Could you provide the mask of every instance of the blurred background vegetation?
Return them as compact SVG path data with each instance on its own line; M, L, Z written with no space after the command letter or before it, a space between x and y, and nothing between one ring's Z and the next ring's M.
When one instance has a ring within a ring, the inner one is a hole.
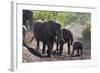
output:
M67 25L70 25L72 23L83 24L87 23L85 22L91 19L90 15L91 17L91 14L89 13L75 12L63 12L49 11L33 11L33 19L35 23L37 19L38 20L42 18L45 20L51 20L59 22L61 25L63 27Z

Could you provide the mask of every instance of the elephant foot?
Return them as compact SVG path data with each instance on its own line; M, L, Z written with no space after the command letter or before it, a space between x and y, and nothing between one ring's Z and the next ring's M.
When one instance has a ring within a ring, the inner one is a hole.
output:
M47 55L44 57L51 58L51 56L49 55Z
M42 51L42 54L45 54L45 51Z
M45 57L51 57L52 52L49 50L47 50L47 56Z
M76 57L72 54L69 56L74 57Z
M67 54L70 55L70 53Z
M80 55L75 55L78 56L82 56Z
M61 53L57 53L58 56L61 56L63 54Z
M36 51L40 51L40 48L38 47L36 47Z
M82 55L80 55L71 55L71 57L78 57Z
M52 52L52 55L57 55L58 51L57 52L56 50Z

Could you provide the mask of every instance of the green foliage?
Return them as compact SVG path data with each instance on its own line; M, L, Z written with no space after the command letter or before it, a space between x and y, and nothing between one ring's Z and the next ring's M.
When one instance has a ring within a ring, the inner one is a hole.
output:
M88 28L85 28L82 34L84 39L88 41L89 40L91 39L91 31L90 27L86 27Z
M66 25L68 25L72 23L82 24L86 23L87 19L88 20L90 21L90 17L91 19L90 15L91 17L90 13L85 13L71 12L63 12L49 11L33 11L33 20L35 23L37 19L38 20L42 18L46 20L51 20L60 22L60 23L62 27Z

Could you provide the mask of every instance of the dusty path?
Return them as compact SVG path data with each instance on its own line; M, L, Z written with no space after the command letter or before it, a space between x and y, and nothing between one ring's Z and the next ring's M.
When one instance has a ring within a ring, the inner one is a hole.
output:
M29 62L39 62L52 61L57 61L70 60L80 60L91 59L91 49L83 49L83 55L81 56L74 57L70 57L67 53L67 44L64 45L63 56L54 55L50 58L43 57L43 58L38 57L34 55L30 52L29 51L26 47L23 46L22 51L22 58L24 63ZM29 42L31 39L33 35L32 32L26 32L26 34L27 34L25 38L25 42L31 47L34 49L36 49L36 40L34 39L31 43ZM40 46L40 50L42 49L42 45L43 45L41 41ZM55 51L56 46L54 43L53 51L54 49ZM72 48L71 49L72 51ZM40 52L41 52L42 51L40 51ZM75 51L75 53L76 53L76 52Z

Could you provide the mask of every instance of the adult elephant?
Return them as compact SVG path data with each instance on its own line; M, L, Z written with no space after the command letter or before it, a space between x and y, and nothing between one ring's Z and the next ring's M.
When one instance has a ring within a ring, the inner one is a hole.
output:
M36 39L37 43L37 50L39 50L39 42L42 41L43 43L43 47L42 51L44 54L45 50L46 44L48 49L47 50L47 57L51 57L52 50L53 48L54 38L57 36L59 42L62 41L61 28L60 24L52 21L50 20L51 21L43 22L36 22L34 25L34 35Z
M72 45L73 41L73 37L72 32L66 29L62 29L62 33L63 39L61 42L58 42L57 39L55 40L57 45L56 48L56 53L57 51L59 55L62 55L63 47L63 45L67 43L68 47L68 53L70 56L70 45ZM60 47L61 48L58 47L59 45Z

